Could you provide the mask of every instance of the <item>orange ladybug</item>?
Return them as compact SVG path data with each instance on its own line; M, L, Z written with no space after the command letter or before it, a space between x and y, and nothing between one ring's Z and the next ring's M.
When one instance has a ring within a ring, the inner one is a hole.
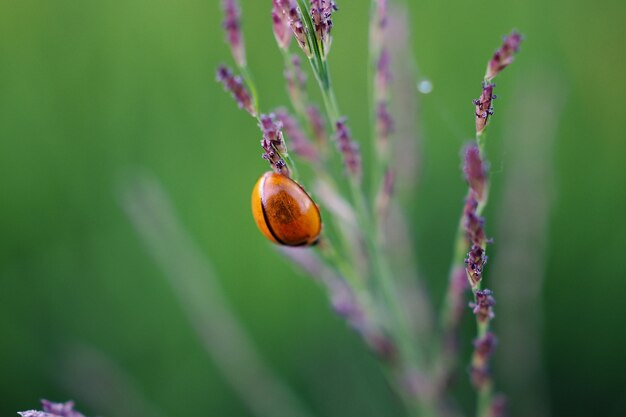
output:
M308 194L298 183L283 175L273 172L266 172L259 178L252 192L252 213L258 228L267 238L276 243L288 246L308 246L316 244L319 238L322 223L318 207Z

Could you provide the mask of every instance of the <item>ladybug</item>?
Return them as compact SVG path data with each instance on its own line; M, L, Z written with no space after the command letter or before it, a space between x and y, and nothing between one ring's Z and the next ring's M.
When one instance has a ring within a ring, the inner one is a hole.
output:
M259 229L267 238L275 243L287 246L309 246L314 245L318 242L322 225L319 209L315 203L308 194L298 183L286 176L273 172L266 172L259 179L254 187L252 194L252 211L254 219Z

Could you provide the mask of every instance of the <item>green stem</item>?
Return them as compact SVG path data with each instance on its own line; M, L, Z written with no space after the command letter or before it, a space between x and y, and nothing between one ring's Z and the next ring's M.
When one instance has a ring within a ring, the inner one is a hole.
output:
M253 106L255 113L258 118L259 112L259 100L258 91L255 84L252 76L247 66L242 66L239 68L243 79L252 96Z

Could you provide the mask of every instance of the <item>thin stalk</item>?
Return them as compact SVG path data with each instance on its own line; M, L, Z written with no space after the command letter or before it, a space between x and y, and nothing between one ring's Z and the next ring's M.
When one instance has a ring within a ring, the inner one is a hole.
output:
M409 322L405 311L402 307L397 289L394 284L391 270L377 241L377 229L374 224L374 219L360 183L354 178L350 178L349 185L356 209L357 220L361 227L370 258L372 275L377 278L377 283L385 306L388 310L391 323L388 327L398 345L403 373L401 377L407 377L421 365L423 361L420 352L412 341ZM313 46L314 56L309 59L320 88L327 117L331 126L335 126L340 117L339 109L332 84L327 62L322 56L319 43L316 38L313 24L310 17L309 10L304 0L297 0L307 31L308 44ZM412 409L413 415L425 417L436 414L432 405L425 402L411 402L408 404ZM400 391L403 398L407 397Z
M239 68L243 79L250 92L252 96L254 111L258 118L259 112L259 97L257 88L252 76L247 66L240 66Z
M378 65L378 61L383 47L382 42L382 33L378 33L378 39L375 38L376 32L381 30L377 27L378 11L377 4L379 0L372 0L370 6L370 16L369 37L367 74L368 84L369 119L370 131L371 149L375 150L379 149L379 142L377 120L377 106L380 99L378 90L376 86L376 77ZM389 165L389 154L377 151L371 163L370 177L372 185L371 197L372 201L376 201L379 186L384 180L385 171Z

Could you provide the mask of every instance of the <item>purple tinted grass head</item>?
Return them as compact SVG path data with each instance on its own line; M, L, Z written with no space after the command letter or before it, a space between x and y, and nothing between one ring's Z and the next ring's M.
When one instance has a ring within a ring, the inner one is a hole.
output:
M303 71L300 58L296 55L292 55L290 59L290 64L284 73L285 80L287 81L287 89L290 96L294 102L300 102L302 97L306 94L306 89L307 77L304 71Z
M259 127L263 133L263 137L270 141L275 148L282 154L287 152L286 146L284 140L282 131L283 125L280 121L277 120L276 115L272 113L273 114L262 114L259 118Z
M360 152L358 145L353 139L346 123L347 119L345 117L336 122L336 134L335 138L338 148L342 155L346 169L349 175L358 182L361 182L362 172L362 166Z
M483 218L477 214L478 202L474 195L471 195L467 197L463 215L464 216L463 225L468 240L470 244L480 246L486 243L486 238L484 228L484 218Z
M333 12L338 10L336 3L332 0L310 0L311 7L310 8L311 17L315 30L317 38L324 46L325 53L327 54L331 43L331 31L333 26L332 17Z
M394 122L392 117L389 111L388 104L385 100L378 103L376 110L376 120L377 136L379 148L379 151L387 152L389 139L394 130Z
M389 167L385 172L382 184L377 196L376 203L376 210L379 222L382 224L383 221L389 217L390 209L395 187L396 179L395 171Z
M301 13L296 5L294 0L273 0L273 10L278 14L282 13L286 18L286 20L299 46L308 57L312 57L313 53L310 48L307 37L306 29L303 23Z
M463 170L465 178L478 201L484 201L487 182L487 169L482 159L478 145L475 143L469 143L464 150L464 157Z
M478 339L474 340L474 352L472 357L471 376L472 384L477 388L482 388L491 382L491 373L489 367L489 361L494 352L497 343L497 339L491 332L487 332L484 336Z
M309 105L306 110L308 120L312 129L314 137L319 147L325 146L327 139L326 129L324 120L320 111L318 107L314 105Z
M475 302L470 303L473 312L477 317L478 321L483 323L488 321L494 318L495 314L493 311L493 306L495 306L495 299L491 290L486 289L484 290L480 290L475 292Z
M230 92L240 108L244 109L255 118L256 114L252 98L250 94L245 86L241 77L234 75L228 68L221 64L217 71L216 77L217 81L223 84L226 91Z
M222 6L225 16L223 26L226 32L226 39L231 49L233 57L239 67L246 67L246 61L245 50L241 28L241 12L236 0L222 0Z
M493 93L495 84L487 82L483 82L482 92L479 98L472 101L475 106L476 130L477 134L481 134L486 127L490 116L494 113L492 102L497 98Z
M288 50L293 35L290 24L290 20L288 11L290 8L288 3L280 0L273 0L272 14L273 30L278 46L282 49ZM286 3L287 7L283 7L282 3Z
M270 165L274 171L288 177L290 176L290 172L285 162L282 157L282 153L286 155L287 151L282 132L282 123L276 119L274 114L266 115L264 114L259 117L259 127L263 133L263 137L261 141L261 146L264 151L262 156Z
M282 123L284 131L290 142L290 147L293 152L302 158L312 162L318 161L319 157L316 149L302 130L297 120L290 115L285 108L280 108L276 110L276 117L279 122Z
M381 29L385 28L387 24L388 2L387 0L377 0L377 16L378 18L376 23Z
M287 72L285 75L288 82L295 84L299 88L303 90L306 88L307 77L303 70L300 58L296 55L292 55L291 60L292 70Z
M473 289L478 288L478 286L482 280L483 270L487 260L484 249L478 245L473 245L470 251L469 251L465 260L467 277L468 277L470 284Z
M490 81L496 76L505 68L513 62L514 56L518 51L523 38L521 34L513 30L510 34L504 37L503 43L499 49L495 52L488 64L486 73L485 80Z
M388 95L389 86L392 78L391 73L391 58L390 54L386 48L383 48L378 58L376 69L376 86L377 90L376 93L379 99L385 99Z
M23 417L84 417L82 414L74 410L74 403L70 401L63 403L55 403L44 399L41 400L42 406L43 411L37 411L33 410L21 412L18 412L19 415Z

